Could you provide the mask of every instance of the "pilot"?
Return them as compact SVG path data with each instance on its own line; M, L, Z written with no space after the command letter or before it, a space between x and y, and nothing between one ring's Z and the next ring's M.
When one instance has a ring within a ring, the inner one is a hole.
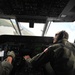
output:
M32 58L31 59L29 55L24 56L25 60L31 64L32 66L37 68L40 67L45 64L49 62L50 62L50 63L55 75L74 75L74 71L75 65L74 66L75 60L74 52L75 48L71 45L73 44L68 41L69 36L67 32L63 30L55 34L54 40L53 41L53 45L51 45L42 52L38 54Z
M12 62L15 57L15 55L13 51L11 51L7 53L7 57L4 61L0 62L0 75L9 75L9 74L13 67Z

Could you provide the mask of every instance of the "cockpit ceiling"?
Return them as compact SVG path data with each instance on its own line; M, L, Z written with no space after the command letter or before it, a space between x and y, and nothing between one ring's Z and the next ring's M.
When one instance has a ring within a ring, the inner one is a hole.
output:
M26 21L24 20L29 21L34 20L36 22L40 21L41 22L45 22L48 17L51 17L58 18L59 16L63 11L67 5L70 0L4 0L0 0L0 14L3 15L15 15L16 16L18 21ZM74 0L71 0L72 1Z

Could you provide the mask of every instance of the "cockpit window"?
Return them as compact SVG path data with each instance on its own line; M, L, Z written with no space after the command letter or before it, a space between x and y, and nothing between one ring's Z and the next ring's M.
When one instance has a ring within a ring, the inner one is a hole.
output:
M33 36L42 36L43 31L44 27L45 24L43 23L34 23L34 27L33 28L29 27L29 23L21 22L19 22L19 25L21 32L22 35Z
M70 42L74 42L75 40L75 22L55 22L49 21L47 24L43 23L34 23L32 28L31 26L30 28L30 23L28 22L16 22L16 20L14 19L4 19L0 18L0 35L17 35L32 36L41 36L45 37L43 36L48 37L54 37L56 32L63 30L66 30L69 34L69 40Z
M69 40L70 42L74 42L75 38L75 22L51 22L51 24L46 35L44 36L55 36L55 33L58 32L62 30L66 30L69 34Z
M29 27L29 23L21 22L19 22L19 25L21 32L22 35L31 36L41 36L54 37L56 32L63 30L66 30L69 34L69 40L70 42L74 42L75 38L75 22L51 22L50 20L46 28L45 33L44 30L46 24L42 23L34 23L34 27L32 28ZM50 24L50 25L49 26L49 24ZM43 34L45 35L42 35Z
M19 35L18 30L17 32L17 27L15 26L17 26L14 19L4 19L0 18L0 35Z

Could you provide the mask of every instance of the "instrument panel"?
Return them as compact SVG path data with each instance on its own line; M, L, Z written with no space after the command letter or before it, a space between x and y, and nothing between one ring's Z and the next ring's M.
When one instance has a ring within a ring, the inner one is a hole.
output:
M30 55L32 56L30 57L32 57L37 54L41 52L47 47L51 44L52 44L52 42L53 38L51 37L45 37L31 36L21 36L7 35L2 35L4 36L0 36L0 42L1 40L0 44L0 48L1 52L3 49L5 53L8 51L14 51L17 56Z

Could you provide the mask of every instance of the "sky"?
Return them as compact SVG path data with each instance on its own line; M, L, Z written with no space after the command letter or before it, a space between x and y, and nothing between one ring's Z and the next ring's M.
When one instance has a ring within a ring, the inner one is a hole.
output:
M47 36L50 35L50 36L54 36L55 34L56 33L62 30L66 30L64 31L68 32L69 36L69 40L70 42L74 42L75 36L75 22L69 22L61 23L63 22L58 23L54 23L52 22L50 26L50 28L47 34Z

